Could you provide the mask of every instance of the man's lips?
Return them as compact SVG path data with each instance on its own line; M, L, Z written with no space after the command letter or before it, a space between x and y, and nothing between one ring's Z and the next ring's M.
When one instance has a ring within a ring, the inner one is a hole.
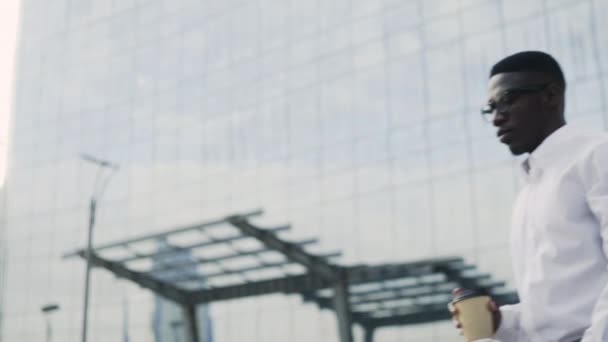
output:
M504 129L499 129L497 133L497 136L501 142L506 143L507 143L511 140L510 138L512 135L513 129L506 129L502 128Z

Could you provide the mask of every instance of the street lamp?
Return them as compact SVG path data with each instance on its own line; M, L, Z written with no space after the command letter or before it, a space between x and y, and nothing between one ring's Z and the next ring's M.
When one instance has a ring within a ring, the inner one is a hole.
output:
M49 315L55 311L59 310L59 305L55 304L48 304L41 307L41 311L42 311L45 317L46 325L46 342L51 342L52 338L52 329L50 317L51 316Z
M93 193L90 200L89 211L89 215L88 240L86 252L86 269L85 280L84 303L82 329L82 342L87 342L88 311L90 286L90 275L92 250L93 228L94 229L97 200L100 199L114 171L118 170L118 165L94 157L86 154L82 154L80 159L94 164L98 166L98 171L95 181ZM102 174L104 169L112 171L104 178Z

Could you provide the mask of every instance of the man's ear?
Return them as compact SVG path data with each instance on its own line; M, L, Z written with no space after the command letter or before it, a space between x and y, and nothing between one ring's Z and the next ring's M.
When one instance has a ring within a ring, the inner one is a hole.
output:
M543 101L548 107L556 108L560 106L562 101L563 95L563 90L560 86L555 83L550 83L547 87L543 93Z

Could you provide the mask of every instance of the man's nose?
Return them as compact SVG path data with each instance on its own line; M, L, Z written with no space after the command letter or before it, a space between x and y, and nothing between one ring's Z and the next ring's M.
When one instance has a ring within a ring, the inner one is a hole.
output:
M506 121L507 117L506 113L497 109L496 108L492 114L493 115L492 120L493 125L497 127L501 125Z

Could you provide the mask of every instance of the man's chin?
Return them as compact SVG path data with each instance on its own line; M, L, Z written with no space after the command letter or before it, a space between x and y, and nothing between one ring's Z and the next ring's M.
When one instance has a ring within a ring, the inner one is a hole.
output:
M518 156L528 152L526 150L526 149L521 146L515 145L508 145L510 151L514 156Z

